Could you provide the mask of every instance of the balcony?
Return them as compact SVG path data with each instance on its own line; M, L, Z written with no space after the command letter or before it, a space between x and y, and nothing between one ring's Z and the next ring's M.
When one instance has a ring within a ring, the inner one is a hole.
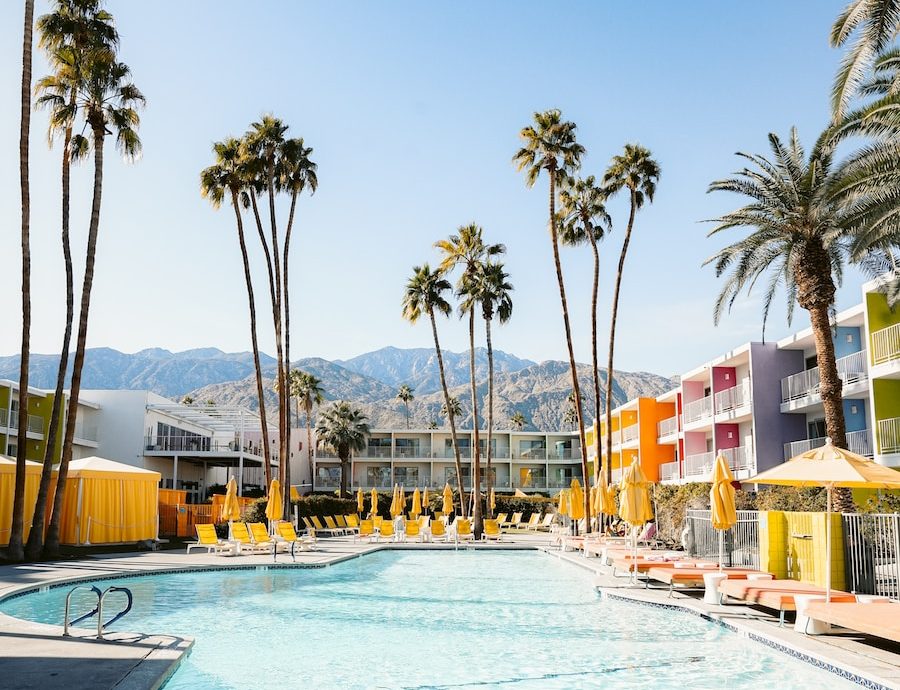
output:
M873 457L872 447L869 429L845 433L848 449L852 452L865 457ZM826 437L816 437L818 438L806 439L784 444L784 459L786 461L795 456L813 449L824 446L826 441ZM896 452L894 451L881 451L884 452Z
M740 446L735 448L723 449L720 451L727 461L730 469L734 472L749 470L751 467L752 454L749 447L745 446Z
M660 481L663 483L676 483L680 478L679 464L677 460L673 462L665 463L660 465Z
M392 456L392 449L390 444L382 446L369 444L365 450L354 453L354 457L362 459L390 459ZM407 450L415 450L413 449L404 449Z
M622 441L622 430L614 430L612 433L612 443L615 447L615 445L621 445Z
M750 393L749 380L725 390L720 391L715 394L715 413L719 414L735 410L749 404L751 399Z
M872 342L872 350L873 364L878 365L900 359L900 323L898 323L883 329L873 332L871 336Z
M519 448L518 450L514 449L512 455L512 459L524 461L545 461L547 458L547 451L546 447L533 447L531 448Z
M781 380L782 392L782 402L786 403L818 395L820 382L819 367L814 367L808 370L787 377ZM867 380L866 349L836 360L838 375L844 386Z
M622 443L626 443L638 440L640 430L639 428L639 424L635 423L623 428L621 434Z
M393 457L397 459L425 459L430 458L432 449L430 444L426 443L409 445L395 445L393 451ZM389 453L386 457L391 457Z
M687 455L684 462L685 469L684 474L685 479L689 479L707 481L710 477L715 459L715 454L712 452Z
M678 417L676 415L658 423L658 435L659 439L669 436L677 434L678 430Z
M0 428L7 428L11 430L18 430L18 412L14 410L10 413L4 409L0 409ZM28 414L27 429L28 433L39 434L43 434L43 418L39 416Z
M706 396L704 398L690 402L684 405L683 415L684 423L689 424L712 416L712 396Z
M564 449L557 449L553 450L549 453L548 458L551 461L560 461L581 460L581 453L579 449L574 449L566 448Z
M900 417L878 420L878 440L879 450L881 454L887 454L900 453Z
M98 431L96 425L88 425L81 423L76 425L74 436L77 439L88 441L96 443L98 440Z

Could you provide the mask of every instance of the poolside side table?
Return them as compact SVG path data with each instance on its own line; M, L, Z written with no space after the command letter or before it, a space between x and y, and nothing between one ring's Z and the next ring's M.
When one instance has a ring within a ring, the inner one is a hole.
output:
M810 602L817 601L826 601L826 596L817 594L810 595L804 594L795 594L794 598L796 613L796 618L794 628L796 632L804 633L808 635L817 635L826 634L831 631L831 624L808 617L805 613L807 607Z
M721 605L721 596L718 590L719 584L728 578L727 573L723 573L716 571L704 573L703 576L705 586L704 603L715 605Z

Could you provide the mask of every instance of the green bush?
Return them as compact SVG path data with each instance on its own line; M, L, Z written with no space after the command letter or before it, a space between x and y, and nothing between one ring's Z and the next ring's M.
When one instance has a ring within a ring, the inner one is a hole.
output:
M245 509L243 515L243 520L248 523L255 522L268 522L265 513L268 500L265 498L259 498L253 502L250 506Z
M803 512L818 512L826 510L826 489L818 487L765 486L761 485L759 491L755 493L754 508L758 510L773 510Z
M339 498L330 494L314 494L302 498L291 505L297 507L298 517L345 515L358 512L356 499ZM368 498L365 506L368 510Z
M867 513L900 513L900 491L888 490L886 491L880 491L875 495L870 496L866 501L864 505L860 506L860 511Z

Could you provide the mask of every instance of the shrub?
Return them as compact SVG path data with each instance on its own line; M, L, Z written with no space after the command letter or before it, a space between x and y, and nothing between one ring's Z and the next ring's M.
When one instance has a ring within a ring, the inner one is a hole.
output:
M292 504L297 507L298 516L300 517L344 515L357 512L357 506L356 499L339 498L331 494L314 494L302 498ZM365 505L368 509L368 499ZM381 502L379 499L379 507Z
M755 495L754 507L758 510L774 510L804 512L815 512L826 511L826 489L818 487L762 486Z

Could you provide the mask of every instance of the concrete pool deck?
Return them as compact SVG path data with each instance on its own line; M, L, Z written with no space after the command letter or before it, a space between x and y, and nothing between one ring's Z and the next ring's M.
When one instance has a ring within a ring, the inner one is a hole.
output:
M155 690L165 682L191 648L193 639L166 635L164 630L139 633L106 632L103 642L96 640L96 630L78 629L72 637L62 637L62 620L59 626L31 623L0 614L0 686L12 689L73 690L107 688L127 690ZM859 687L900 689L900 646L882 643L849 631L814 637L794 632L792 626L778 627L778 618L761 609L740 605L710 606L694 593L677 591L669 598L667 589L646 589L630 585L625 577L613 577L609 568L599 566L599 560L549 547L547 534L505 534L503 543L469 545L465 548L491 549L504 548L539 549L594 573L596 587L604 596L619 597L659 606L675 607L722 623L741 635L787 652L817 665L838 668L868 682ZM75 583L86 579L111 578L164 571L239 568L324 567L376 551L388 549L454 549L454 544L374 544L345 538L319 539L319 551L298 553L293 563L289 554L280 554L274 563L271 555L224 557L195 552L171 551L98 555L83 560L7 566L0 567L0 599L37 588ZM127 629L127 616L116 627Z

